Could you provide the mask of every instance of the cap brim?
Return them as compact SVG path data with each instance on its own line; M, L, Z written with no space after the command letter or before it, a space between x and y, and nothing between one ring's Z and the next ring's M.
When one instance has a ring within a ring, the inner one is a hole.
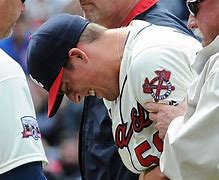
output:
M62 101L64 95L59 93L60 85L61 87L61 82L63 74L63 70L65 69L62 68L57 77L53 83L49 91L48 104L48 116L49 118L55 115L55 114L59 108Z

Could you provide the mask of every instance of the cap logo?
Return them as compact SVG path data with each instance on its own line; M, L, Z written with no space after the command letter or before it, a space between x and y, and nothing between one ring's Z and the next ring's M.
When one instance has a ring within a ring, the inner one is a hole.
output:
M29 74L29 76L33 82L37 84L39 86L43 88L45 86L43 84L39 82L35 79L33 78L31 74Z

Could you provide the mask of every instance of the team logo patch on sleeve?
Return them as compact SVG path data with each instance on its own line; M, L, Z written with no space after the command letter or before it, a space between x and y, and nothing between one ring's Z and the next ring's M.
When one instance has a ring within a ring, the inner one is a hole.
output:
M171 92L175 90L175 88L171 83L169 80L171 75L171 72L164 69L163 70L159 70L155 71L155 74L158 75L151 80L151 81L146 77L143 86L142 84L143 91L144 93L149 94L154 98L155 102L157 102L160 100L166 99L171 93Z
M31 135L35 140L39 140L37 139L41 138L41 134L39 128L38 123L36 119L30 116L24 116L26 117L22 117L21 120L23 127L23 133L22 131L23 138L29 138Z

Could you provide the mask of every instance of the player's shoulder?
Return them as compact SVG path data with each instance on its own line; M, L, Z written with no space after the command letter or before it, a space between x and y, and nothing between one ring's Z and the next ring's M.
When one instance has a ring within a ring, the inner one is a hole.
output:
M20 65L6 53L1 49L0 50L0 70L1 72L0 77L0 81L12 78L17 78L15 77L21 78L25 78L25 75Z
M139 29L139 32L134 35L133 36L132 44L130 46L132 50L133 56L134 57L135 57L139 54L144 51L150 51L154 49L155 54L155 57L159 55L157 53L165 51L165 50L174 53L180 53L192 54L197 52L202 49L202 46L200 42L193 37L178 31L177 29L169 27L159 26L151 24L145 27L146 28ZM140 23L143 27L143 25L147 25L143 22L139 21L136 23Z
M131 31L136 31L135 39L139 38L140 41L144 41L149 44L152 43L161 43L159 44L166 43L175 43L179 42L179 39L177 38L180 38L180 41L186 42L188 41L196 43L198 43L198 40L194 38L194 37L183 32L173 27L158 25L153 24L149 22L142 20L133 20L130 24L129 26L131 27Z

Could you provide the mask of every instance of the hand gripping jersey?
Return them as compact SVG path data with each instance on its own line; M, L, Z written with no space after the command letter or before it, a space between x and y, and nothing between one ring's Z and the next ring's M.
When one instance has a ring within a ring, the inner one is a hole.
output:
M130 32L126 42L125 48L121 64L119 79L120 94L116 101L111 102L104 100L107 107L113 123L112 127L114 137L118 150L123 162L129 170L135 173L140 173L155 165L159 165L159 160L163 147L163 141L159 138L157 129L154 127L154 123L148 118L148 112L143 108L144 102L155 102L173 104L183 100L186 94L187 88L196 77L196 73L192 70L191 65L195 56L197 51L200 50L201 46L199 42L193 38L178 32L174 29L167 27L158 26L134 19L130 26Z
M0 139L0 174L4 173L14 168L27 163L37 161L47 162L41 140L40 130L38 124L36 120L34 108L25 75L22 70L20 66L3 51L0 48L0 115L0 119L1 123L0 130L1 134Z
M196 60L192 67L196 70L199 76L188 89L187 98L187 111L185 116L181 116L171 122L164 140L165 146L160 163L161 170L171 179L184 180L219 180L219 158L218 154L219 150L219 76L219 36L217 36L213 42L198 53Z

